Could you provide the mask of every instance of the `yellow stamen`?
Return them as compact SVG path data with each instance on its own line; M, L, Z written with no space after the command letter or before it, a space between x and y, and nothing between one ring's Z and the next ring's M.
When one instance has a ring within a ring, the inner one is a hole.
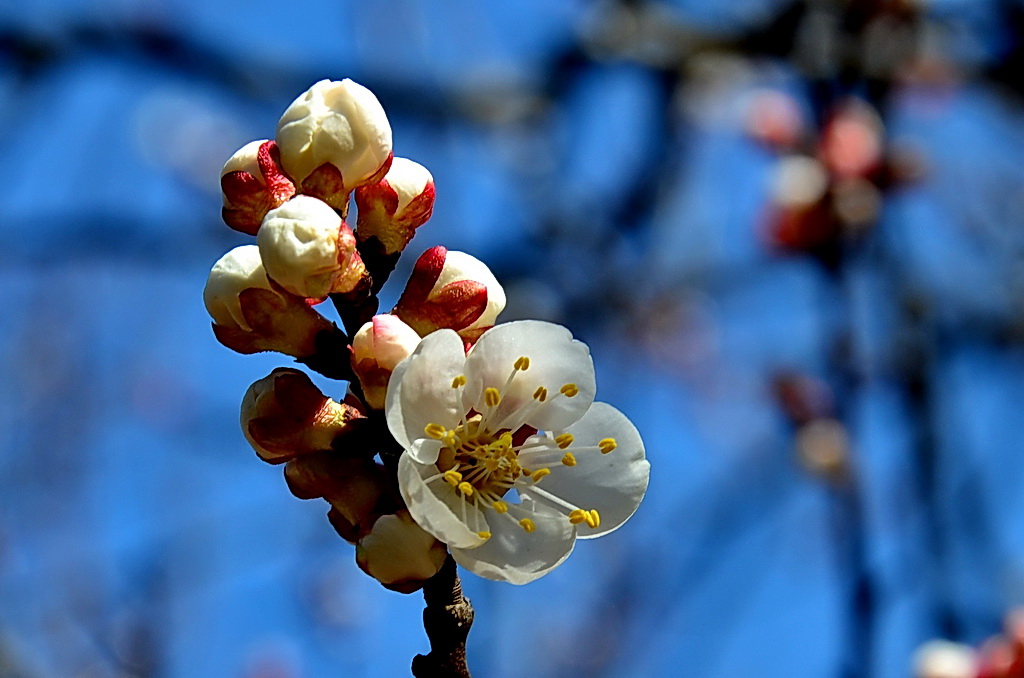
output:
M525 356L520 356L516 361L514 365L515 370L524 371L528 370L530 365L530 361L529 357Z
M564 433L555 437L555 441L557 445L560 449L564 449L571 445L574 440L573 435L568 433Z
M573 397L577 395L579 391L577 385L570 383L561 386L560 392L567 397Z
M464 386L466 383L466 377L463 375L458 375L453 379L451 387L454 389Z
M473 485L468 482L463 481L458 484L457 488L462 494L466 496L471 496L474 491Z
M532 475L533 471L527 468L523 467L522 466L521 471L523 476L529 477Z
M453 470L449 470L443 473L444 480L453 487L457 486L462 480L462 474L457 471Z
M444 426L434 423L428 423L424 429L425 434L430 437L438 440L442 439L447 431Z
M614 450L617 446L617 441L613 438L606 438L599 441L598 445L602 454L607 454Z
M519 525L528 533L532 533L536 530L536 526L532 520L528 518L524 518L519 521Z
M454 446L456 441L456 431L450 430L443 435L441 439L444 445L449 446Z
M586 521L588 516L587 512L581 509L575 509L568 514L568 517L571 524L577 525Z
M551 470L548 468L542 468L533 472L532 476L533 482L538 482L546 476L551 474Z
M600 526L600 515L596 509L593 509L587 512L587 517L586 521L589 527L596 528Z
M548 392L546 388L541 386L536 389L533 395L533 399L538 400L539 402L543 402L547 399Z
M505 513L510 509L507 503L503 501L495 501L492 505L494 509L498 514L503 514Z
M477 533L478 537L485 540L489 539L492 535L491 532L485 531L481 531Z
M486 405L493 408L499 405L501 401L501 397L500 393L496 388L488 387L484 392L484 400Z
M561 461L562 464L568 467L572 467L576 465L576 460L574 456L571 452L566 452Z

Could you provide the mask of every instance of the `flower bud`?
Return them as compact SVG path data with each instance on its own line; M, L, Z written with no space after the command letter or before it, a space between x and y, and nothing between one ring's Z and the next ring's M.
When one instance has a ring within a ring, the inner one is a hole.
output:
M270 463L282 463L297 456L330 449L338 436L354 432L362 415L353 406L333 401L322 393L302 371L286 368L277 368L269 375L251 385L243 399L240 411L240 424L246 438L261 459Z
M289 106L279 120L276 135L284 168L304 193L318 197L344 212L347 208L348 194L358 186L378 181L386 173L392 157L392 132L384 110L371 91L349 79L339 81L323 80L313 85Z
M322 201L312 197L299 195L266 214L257 236L257 243L267 275L289 292L301 297L322 299L333 293L349 292L356 287L365 274L365 268L356 248L355 238L351 230L331 207Z
M386 395L387 385L392 373L399 363L411 354L420 341L420 335L395 315L381 314L364 324L353 337L351 347L352 353L351 360L352 368L359 379L366 403L373 409L383 409Z
M505 306L505 294L500 284L484 263L466 253L446 250L443 246L437 246L426 251L416 262L411 277L393 312L422 336L441 328L452 328L466 341L473 342L495 322L497 316Z
M226 254L212 267L204 292L204 303L213 321L214 332L220 342L229 348L244 354L272 350L299 358L313 356L317 351L317 337L323 333L338 331L332 324L308 305L304 299L274 288L265 273L257 245L239 246Z
M295 186L281 170L279 153L275 142L271 140L260 140L251 142L240 149L226 162L221 172L221 184L223 195L222 217L231 228L252 235L256 234L266 213L290 199L295 193Z
M289 460L285 468L285 479L292 494L301 499L325 498L331 505L335 520L343 519L347 534L356 535L345 539L353 541L368 533L374 521L383 514L392 512L399 507L388 490L388 476L384 466L372 460L373 449L367 454L350 454L331 450L306 455Z
M384 515L375 522L370 533L359 540L356 549L356 562L362 570L379 581L387 588L404 593L410 593L421 588L424 582L432 577L439 571L447 556L446 546L426 532L415 523L408 512L403 509L394 514Z
M914 678L974 678L977 674L977 666L978 662L974 650L969 646L942 640L932 640L920 646L914 655Z
M392 254L403 251L415 234L415 230L429 219L432 214L435 196L433 177L427 169L415 162L404 158L395 158L386 176L379 182L358 188L355 193L358 215L356 234L358 242L363 243L374 237L381 242L384 254Z

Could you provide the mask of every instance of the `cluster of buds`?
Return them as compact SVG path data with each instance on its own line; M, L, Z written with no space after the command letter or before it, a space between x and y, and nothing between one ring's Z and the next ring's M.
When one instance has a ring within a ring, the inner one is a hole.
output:
M341 537L355 544L358 566L389 588L412 591L437 572L447 555L446 546L412 520L397 490L393 472L373 458L396 447L382 420L388 381L396 368L429 332L445 327L462 333L469 344L493 323L505 304L503 291L486 266L469 255L435 246L421 257L395 312L377 314L377 294L418 229L431 217L435 192L432 174L414 161L393 156L391 126L375 95L352 80L316 82L283 112L274 139L254 140L232 155L222 169L223 217L228 226L256 239L225 254L212 268L203 294L217 340L243 355L267 350L285 354L327 377L352 382L347 396L340 403L323 394L304 371L281 367L252 385L242 400L240 428L261 460L283 465L288 488L300 499L322 498L330 504L328 518ZM331 299L343 326L320 314L318 303ZM352 200L358 209L354 231L347 221Z
M879 216L883 191L916 179L922 172L921 161L904 149L887 149L884 126L878 113L866 102L854 99L846 101L832 112L816 139L805 123L795 100L780 92L769 91L753 97L747 128L752 137L779 153L770 190L770 202L765 219L765 236L771 245L784 250L810 252L828 261L845 240L853 240L872 226Z

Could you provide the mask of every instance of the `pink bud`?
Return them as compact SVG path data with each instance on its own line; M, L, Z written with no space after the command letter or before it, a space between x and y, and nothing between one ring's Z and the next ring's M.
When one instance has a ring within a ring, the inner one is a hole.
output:
M383 409L388 381L396 366L414 351L420 340L420 335L395 315L381 314L364 324L352 339L352 353L351 362L353 370L360 380L366 402L372 409Z
M271 140L260 140L251 142L240 149L226 162L221 172L221 183L223 198L222 216L226 223L233 229L252 235L256 234L264 217L268 211L284 203L296 193L294 185L281 169L279 153L275 142Z
M505 295L501 286L486 265L466 253L446 250L442 245L428 250L416 261L411 277L393 312L422 336L441 328L453 329L468 342L473 342L495 322L497 316L505 306Z

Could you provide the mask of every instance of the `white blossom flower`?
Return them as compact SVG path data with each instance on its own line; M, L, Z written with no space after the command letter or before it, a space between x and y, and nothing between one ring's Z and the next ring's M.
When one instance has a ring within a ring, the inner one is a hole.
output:
M401 493L413 518L426 531L447 544L457 563L482 576L522 585L556 568L572 551L575 539L601 536L619 527L635 512L647 488L649 467L638 431L624 415L610 405L594 401L595 382L590 350L559 325L538 321L518 321L496 326L483 334L467 356L462 339L453 330L439 330L425 337L411 356L397 367L389 383L385 410L390 431L405 450L399 462L398 476Z

